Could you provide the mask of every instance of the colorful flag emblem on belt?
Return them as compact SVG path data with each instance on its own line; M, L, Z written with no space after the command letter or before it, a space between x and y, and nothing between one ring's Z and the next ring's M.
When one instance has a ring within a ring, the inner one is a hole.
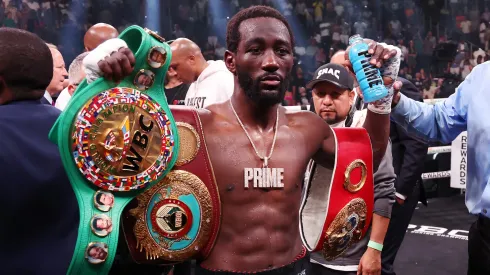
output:
M126 117L122 123L121 128L123 135L124 139L124 143L127 144L129 143L130 131L129 119L127 115Z
M106 137L105 139L105 143L104 144L106 148L110 148L113 143L114 145L114 143L116 139L116 137L113 131L110 131Z

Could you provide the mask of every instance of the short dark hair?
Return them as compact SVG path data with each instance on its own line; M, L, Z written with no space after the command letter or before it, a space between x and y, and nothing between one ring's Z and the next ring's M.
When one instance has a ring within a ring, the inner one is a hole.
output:
M266 6L252 6L242 10L232 17L227 26L227 36L226 41L228 50L235 53L237 52L239 42L241 38L240 36L239 27L242 22L248 19L259 18L263 17L268 18L274 18L282 22L287 28L289 32L291 41L291 45L294 49L294 37L290 26L285 17L277 10L273 8Z
M53 75L53 60L50 50L44 41L34 34L23 30L12 28L0 27L0 78L2 78L6 85L13 93L14 99L37 99L41 98L52 79Z
M98 193L95 198L96 202L100 205L104 205L101 199L103 194L104 193Z
M92 226L93 224L93 228L100 231L100 230L104 230L100 228L99 228L97 224L98 219L99 220L104 220L101 218L94 218L93 222Z

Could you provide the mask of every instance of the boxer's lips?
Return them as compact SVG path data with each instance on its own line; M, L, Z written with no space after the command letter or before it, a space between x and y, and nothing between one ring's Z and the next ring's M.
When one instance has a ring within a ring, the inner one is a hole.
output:
M265 76L259 81L264 85L270 87L272 87L279 86L281 81L281 77L277 76Z
M280 81L278 80L262 80L261 83L267 86L278 86L280 83Z

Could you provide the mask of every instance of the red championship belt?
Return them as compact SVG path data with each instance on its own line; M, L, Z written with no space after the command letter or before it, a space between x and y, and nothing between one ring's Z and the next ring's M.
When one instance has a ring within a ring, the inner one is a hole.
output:
M176 121L180 140L180 149L177 161L174 168L163 180L136 197L125 209L123 215L123 229L130 253L134 261L141 264L170 264L194 258L203 259L207 257L214 245L220 227L221 205L217 186L207 149L199 116L194 108L179 106L171 106L170 109Z
M333 128L336 139L336 158L335 165L333 170L313 164L311 172L307 177L300 212L300 231L303 242L309 251L321 251L325 259L330 261L340 256L354 243L362 239L370 226L373 211L374 201L373 166L373 157L370 139L365 129L361 128Z

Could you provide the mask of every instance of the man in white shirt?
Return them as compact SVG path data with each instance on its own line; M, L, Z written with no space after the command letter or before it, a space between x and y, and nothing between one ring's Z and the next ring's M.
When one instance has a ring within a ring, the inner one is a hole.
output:
M65 79L68 75L65 67L65 63L63 57L55 45L47 44L51 52L53 60L53 76L51 81L49 85L46 89L44 96L40 101L45 104L49 104L54 106L53 96L61 92L64 88L64 83Z
M197 108L204 108L212 104L222 102L228 100L233 93L234 85L234 76L227 68L223 61L207 61L205 60L199 47L191 40L184 38L174 40L170 45L172 52L172 58L170 67L177 72L177 76L182 83L191 84L185 98L185 105L189 106L193 106Z
M63 90L60 94L57 100L56 99L55 107L62 111L64 110L76 89L85 77L85 73L83 67L83 60L88 54L88 52L84 52L75 58L71 64L68 71L69 79L69 83L68 87Z

